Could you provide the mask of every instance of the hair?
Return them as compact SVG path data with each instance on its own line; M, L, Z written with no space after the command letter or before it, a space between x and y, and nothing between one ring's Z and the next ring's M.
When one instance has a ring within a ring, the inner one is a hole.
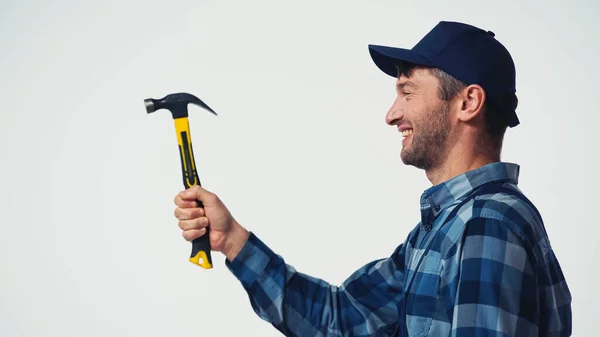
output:
M499 157L503 142L504 136L508 126L508 116L510 112L515 110L518 104L518 99L515 93L507 96L501 104L486 100L483 105L484 117L484 128L487 135L487 140L490 144L491 150ZM440 99L447 102L453 98L463 89L467 86L465 83L455 78L449 74L438 68L422 66L407 62L398 62L397 67L399 76L403 75L409 78L417 69L424 69L429 71L439 81L438 94Z

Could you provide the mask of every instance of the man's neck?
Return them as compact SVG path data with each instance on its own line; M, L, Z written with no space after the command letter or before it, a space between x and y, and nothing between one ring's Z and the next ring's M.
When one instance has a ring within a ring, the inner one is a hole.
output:
M487 155L465 152L450 153L443 162L439 165L426 171L427 178L434 186L444 182L467 172L481 167L494 162L498 162L500 158L493 158Z

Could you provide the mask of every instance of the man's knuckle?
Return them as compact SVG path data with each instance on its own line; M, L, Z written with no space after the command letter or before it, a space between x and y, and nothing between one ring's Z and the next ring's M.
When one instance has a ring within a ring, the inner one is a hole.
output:
M218 195L214 193L210 193L209 195L208 193L207 200L212 203L215 203L220 200L219 199Z

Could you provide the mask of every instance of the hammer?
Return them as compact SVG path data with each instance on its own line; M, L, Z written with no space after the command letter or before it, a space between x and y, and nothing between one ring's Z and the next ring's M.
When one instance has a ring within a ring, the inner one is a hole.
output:
M188 104L193 104L203 108L215 115L217 115L213 110L197 97L188 93L173 93L159 99L148 98L144 100L145 107L148 114L152 113L158 110L165 109L170 111L174 120L175 128L178 142L182 174L184 187L187 189L195 185L200 185L200 181L197 173L192 144L188 115ZM211 250L209 238L209 231L207 227L206 234L192 241L192 250L189 261L206 269L212 269L212 263ZM199 207L204 207L202 203L198 200Z

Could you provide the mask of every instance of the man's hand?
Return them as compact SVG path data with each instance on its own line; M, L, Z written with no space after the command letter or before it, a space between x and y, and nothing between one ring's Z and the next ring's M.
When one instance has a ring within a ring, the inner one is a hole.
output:
M235 258L245 243L250 233L242 227L233 217L229 211L216 194L210 192L200 186L194 186L179 193L175 197L176 208L174 214L179 221L179 226L183 231L183 237L190 242L206 233L206 227L210 228L209 237L212 250L222 252L230 262ZM200 200L203 204L205 208L199 208L197 201Z

